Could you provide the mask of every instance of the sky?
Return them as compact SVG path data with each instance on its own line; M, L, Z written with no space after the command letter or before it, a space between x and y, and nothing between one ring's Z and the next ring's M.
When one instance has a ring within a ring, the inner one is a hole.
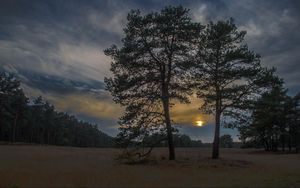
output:
M122 115L122 108L113 102L109 93L105 91L104 78L112 76L109 70L112 59L104 55L103 50L114 44L120 46L127 13L132 9L140 9L144 14L154 11L158 11L169 5L182 5L190 10L190 15L193 20L205 24L209 21L223 20L232 17L239 29L247 31L246 42L251 49L262 56L261 61L265 67L277 67L277 74L284 79L285 85L289 90L289 95L294 95L300 91L300 62L300 24L300 0L251 0L204 0L200 1L152 0L145 1L139 0L133 1L99 0L0 0L0 71L14 72L21 80L23 88L28 97L35 97L41 95L50 102L60 111L65 111L75 115L83 120L98 124L100 130L114 137L118 131L117 119ZM181 133L187 134L194 139L200 139L205 142L211 142L213 137L213 117L200 114L199 109L201 101L193 98L190 105L177 104L172 110L172 117ZM220 134L230 134L237 140L238 131L229 129L222 129ZM204 126L200 127L195 126L195 120L204 120Z

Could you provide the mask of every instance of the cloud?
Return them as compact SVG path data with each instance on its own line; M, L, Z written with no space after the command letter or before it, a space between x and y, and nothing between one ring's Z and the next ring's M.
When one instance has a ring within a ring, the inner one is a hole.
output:
M111 135L115 136L118 132L117 130L118 126L117 121L118 117L120 117L124 110L118 105L114 103L108 93L102 93L101 96L94 94L71 94L63 96L47 96L47 98L51 103L55 104L56 108L60 111L64 111L77 116L78 117L86 120L93 123L97 123L99 128L103 131Z
M74 71L79 73L87 77L97 80L104 80L104 77L110 75L110 71L109 73L111 59L104 55L103 50L103 49L98 46L94 46L90 44L86 43L82 43L75 45L76 44L60 43L59 46L59 58L62 63L63 61L65 65Z
M192 102L188 104L175 103L174 107L171 109L171 113L172 119L176 124L183 124L191 126L195 126L195 122L200 120L205 122L203 123L207 125L213 123L213 120L211 115L201 114L199 108L200 108L202 104L201 100L197 98L194 96L192 96L190 100Z
M111 96L107 92L95 93L79 92L75 93L71 93L63 95L55 93L45 93L36 88L28 87L25 83L22 87L28 92L26 93L30 92L32 96L37 96L41 95L48 101L55 106L57 111L64 112L74 115L79 119L87 121L91 123L96 123L100 129L102 131L116 137L118 125L117 120L123 113L123 109L118 105L113 102Z
M194 8L192 12L192 16L194 20L194 21L202 23L206 23L208 21L207 18L208 11L207 9L207 5L205 4L200 4L195 10Z
M239 30L247 31L247 37L254 38L252 37L257 37L262 35L262 31L261 28L258 27L253 21L254 20L250 20L245 26L241 26L240 25Z
M103 53L104 48L99 45L83 41L81 42L74 42L66 38L58 32L55 36L49 35L32 35L25 37L18 36L11 40L0 40L0 46L1 64L6 65L10 65L10 67L15 67L15 69L20 69L29 71L42 73L54 76L63 76L70 79L78 79L82 80L87 79L103 80L104 76L108 76L109 72L110 60ZM54 44L48 45L46 40L52 40ZM30 32L30 30L26 28L26 32Z
M119 9L115 11L114 10L112 15L107 15L106 13L108 12L102 12L94 10L93 10L88 14L87 19L89 23L91 26L96 28L96 29L104 31L108 33L112 33L120 37L122 36L123 32L123 26L125 25L127 13L123 10Z
M78 95L74 94L70 94L62 97L50 96L48 98L51 102L55 103L57 108L62 111L67 111L73 114L89 116L94 118L111 119L115 119L120 116L121 116L122 112L122 108L118 105L112 102L112 100L108 93L102 93L101 100L99 100L99 96L94 95L90 94L80 94Z

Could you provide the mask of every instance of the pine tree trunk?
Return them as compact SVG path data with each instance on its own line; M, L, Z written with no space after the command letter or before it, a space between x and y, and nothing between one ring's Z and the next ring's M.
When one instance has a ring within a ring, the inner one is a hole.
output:
M289 139L288 144L289 152L291 152L292 148L292 137L291 124L289 127Z
M3 135L4 129L3 128L4 124L2 124L2 115L1 110L2 110L0 105L0 140L4 140L4 136Z
M283 134L282 137L282 151L285 151L285 139Z
M295 142L295 152L298 153L299 152L299 148L298 139L297 140L298 133L297 135L298 132L296 132L294 140ZM297 131L297 129L295 130Z
M50 143L50 131L48 129L47 134L47 145L51 144Z
M217 60L215 69L215 73L216 77L214 78L215 84L216 93L215 114L215 131L213 144L212 159L218 159L219 157L219 149L220 131L220 125L221 107L220 88L218 84L218 80L220 79L218 75L219 71L219 62L220 56L219 58L220 51L220 47L219 45L217 52Z
M53 143L55 146L57 144L56 139L56 130L54 129Z
M268 138L266 141L266 151L270 151L270 143Z
M162 99L164 114L167 131L167 135L169 152L169 160L175 160L175 151L174 147L172 129L170 116L169 107L170 107L169 102L169 95L168 86L170 82L171 76L171 68L172 62L171 57L173 56L169 56L168 66L167 67L163 66L162 70L161 74L162 72Z
M17 126L18 116L18 112L16 112L16 113L13 126L12 138L12 142L15 142L16 138L16 132Z
M32 128L30 136L30 143L33 143L33 130L34 132L33 128Z
M166 98L164 99L163 100L163 104L165 120L167 131L168 144L169 150L169 160L174 160L175 158L175 152L173 140L172 130L170 117L169 110L169 100L170 99Z
M219 146L220 130L220 116L219 103L217 100L216 104L216 108L215 123L215 132L213 144L212 158L214 159L218 159L219 157Z

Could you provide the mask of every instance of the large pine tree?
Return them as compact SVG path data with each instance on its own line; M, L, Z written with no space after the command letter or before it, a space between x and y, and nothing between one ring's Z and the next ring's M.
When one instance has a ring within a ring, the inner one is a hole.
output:
M189 56L192 50L192 42L199 34L202 27L200 24L192 22L188 14L188 10L180 6L178 7L166 7L160 12L155 12L142 16L139 10L130 12L127 17L128 21L127 25L124 30L126 35L122 40L122 44L121 48L113 46L105 51L106 55L113 57L113 61L111 69L114 77L106 79L107 88L111 93L115 101L126 107L124 116L120 118L120 130L119 139L127 146L130 144L143 145L144 138L150 134L156 132L163 134L166 133L169 147L169 160L175 159L175 154L172 133L170 110L172 100L178 100L181 102L189 102L186 96L191 90L185 82L186 72L184 68L185 64L191 60Z
M219 21L215 23L211 22L207 25L201 37L199 38L198 53L196 57L196 62L191 70L194 75L194 79L197 91L197 96L204 100L204 105L200 108L207 113L213 113L215 117L215 133L214 137L212 158L219 158L219 141L221 120L221 116L229 116L231 121L239 116L239 112L246 108L248 102L253 100L253 96L261 91L261 88L268 82L267 78L272 75L272 71L262 68L260 62L260 56L249 50L247 46L243 42L246 31L240 31L239 32L232 19L227 21Z

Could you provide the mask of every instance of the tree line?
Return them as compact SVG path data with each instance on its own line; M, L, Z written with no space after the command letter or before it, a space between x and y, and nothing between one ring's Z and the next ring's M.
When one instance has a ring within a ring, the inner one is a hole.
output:
M7 73L0 73L0 141L13 142L22 142L39 144L71 146L84 147L110 147L114 146L114 139L111 137L105 134L98 129L96 124L92 124L78 120L75 116L65 113L56 111L55 107L40 97L30 100L26 97L20 86L20 82L13 74Z
M264 147L266 151L278 151L279 147L285 152L286 146L290 152L294 149L295 152L298 153L300 148L300 107L299 109L300 101L300 93L292 97L287 95L287 91L282 85L282 81L272 87L270 91L263 93L259 100L255 103L253 111L248 121L242 123L238 128L240 132L240 137L243 142L243 147Z
M219 155L220 139L220 129L221 125L229 127L239 127L238 122L250 121L250 117L255 117L254 106L261 98L272 90L274 86L282 81L275 74L275 68L268 69L260 64L260 55L249 49L244 40L247 31L239 31L233 20L210 22L206 25L192 20L189 14L189 10L180 6L176 7L168 6L158 12L152 12L144 15L138 10L131 10L127 17L127 24L124 29L124 36L120 47L113 45L104 51L106 55L112 58L111 70L113 77L105 78L106 88L111 93L115 102L126 108L119 122L120 126L120 132L117 137L117 143L124 148L125 154L140 158L148 156L155 145L167 140L169 151L169 160L175 160L174 139L174 134L177 130L172 126L172 118L169 110L174 106L174 102L189 103L189 97L194 93L205 103L199 106L203 113L213 114L215 118L215 129L212 154L212 158L217 159ZM149 138L153 135L158 135L156 141L151 143L151 147L144 148L145 144L149 146Z
M20 142L36 144L69 146L84 147L118 147L115 143L115 138L109 136L99 130L95 124L92 124L78 120L75 116L65 113L56 111L55 107L45 100L40 96L31 100L26 97L20 86L20 80L18 80L14 74L2 72L0 75L0 141L9 142ZM203 147L201 140L191 140L188 135L178 134L174 136L174 142L176 147ZM153 135L148 138L148 143L156 141L159 135ZM162 142L157 146L165 147L168 143Z

